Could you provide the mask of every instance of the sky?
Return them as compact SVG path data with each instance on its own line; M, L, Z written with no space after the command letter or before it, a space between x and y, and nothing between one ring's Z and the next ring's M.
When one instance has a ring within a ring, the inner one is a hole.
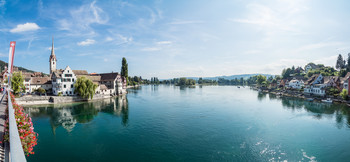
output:
M161 79L180 77L208 77L225 75L262 73L267 74L280 74L283 68L294 66L304 66L310 62L334 67L338 55L342 54L345 59L350 51L350 12L348 8L350 1L344 0L261 0L257 1L239 0L222 1L202 0L178 0L174 1L152 0L143 1L91 0L71 1L53 0L0 0L0 59L7 62L10 41L17 41L14 64L36 71L49 73L49 59L53 36L58 68L70 67L77 70L86 70L91 73L120 72L122 57L128 60L129 76L141 76L145 78L157 77Z

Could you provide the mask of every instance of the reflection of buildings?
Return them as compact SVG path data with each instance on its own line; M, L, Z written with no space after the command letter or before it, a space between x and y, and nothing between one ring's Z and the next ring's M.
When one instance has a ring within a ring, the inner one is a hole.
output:
M121 117L122 123L123 126L127 126L128 122L128 101L126 95L122 95L116 98L110 98L93 102L80 103L78 104L51 105L44 107L34 108L36 107L30 108L25 108L25 113L29 114L32 117L40 117L44 116L49 117L52 130L55 135L56 129L61 126L68 132L72 132L77 123L90 123L99 112L113 114Z
M336 127L340 129L341 128L345 125L350 128L350 113L348 110L348 106L344 104L332 104L317 102L309 102L305 100L287 97L276 98L274 97L270 97L270 99L276 99L281 100L281 102L284 108L287 108L293 111L297 109L304 110L309 113L316 119L320 119L325 118L331 120L335 120L336 122Z
M50 122L54 133L55 135L55 129L59 126L61 126L69 132L71 132L75 126L77 122L72 113L72 109L68 108L61 108L57 109L54 109L52 116L54 118L51 118Z

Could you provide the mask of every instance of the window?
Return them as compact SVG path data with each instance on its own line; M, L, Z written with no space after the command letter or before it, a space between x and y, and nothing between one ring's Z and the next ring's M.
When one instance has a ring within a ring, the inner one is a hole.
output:
M73 84L71 84L71 88L73 88Z
M72 74L65 74L65 77L72 77ZM68 72L69 72L69 71L68 70Z
M53 66L55 63L56 62L53 62Z
M66 88L66 85L64 85L64 88Z
M69 94L72 94L72 91L70 91Z
M74 82L74 78L73 77L72 82Z

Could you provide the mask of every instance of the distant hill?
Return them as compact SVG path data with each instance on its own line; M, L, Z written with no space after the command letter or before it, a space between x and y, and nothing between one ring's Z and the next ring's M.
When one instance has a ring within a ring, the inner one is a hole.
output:
M5 62L1 60L0 61L0 67L2 72L5 68L6 67L9 65ZM30 73L36 72L22 67L13 66L16 67L21 71L30 72L32 72Z
M248 79L250 77L258 75L262 75L267 77L267 78L271 76L274 77L274 75L268 74L239 74L241 75L236 75L224 76L208 77L203 77L203 79L216 80L218 80L218 78L223 78L228 80L237 79L235 78L239 79L241 78ZM192 79L197 80L200 78L198 77L186 77L188 79Z

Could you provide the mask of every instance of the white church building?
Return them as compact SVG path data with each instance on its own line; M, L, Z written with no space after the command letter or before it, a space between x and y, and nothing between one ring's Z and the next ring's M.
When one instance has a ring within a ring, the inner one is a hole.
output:
M85 70L73 70L68 66L64 69L56 69L57 61L56 56L54 50L54 42L52 39L52 48L50 58L49 60L50 64L50 73L52 84L52 93L55 95L61 95L68 96L75 95L74 90L75 90L74 85L78 78L84 76L92 80L96 84L98 84L98 88L96 89L96 93L104 95L113 96L126 93L126 79L118 73L114 73L90 74Z

